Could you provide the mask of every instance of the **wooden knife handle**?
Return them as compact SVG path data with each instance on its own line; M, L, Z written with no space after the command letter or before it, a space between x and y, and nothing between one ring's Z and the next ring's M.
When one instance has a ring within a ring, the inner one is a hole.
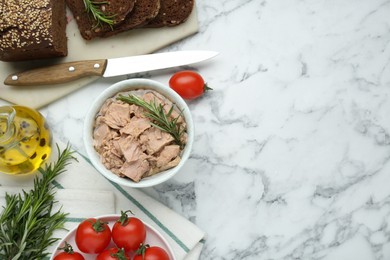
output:
M4 84L8 85L19 86L44 85L62 83L68 82L88 76L102 76L106 68L107 62L106 58L105 59L97 60L77 61L59 64L51 66L34 69L18 73L11 74L5 79Z

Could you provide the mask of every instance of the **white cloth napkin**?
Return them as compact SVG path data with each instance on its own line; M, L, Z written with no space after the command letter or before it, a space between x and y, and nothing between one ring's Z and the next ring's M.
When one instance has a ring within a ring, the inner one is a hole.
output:
M204 232L191 222L137 189L123 187L108 180L98 173L96 169L81 154L73 153L79 162L73 161L68 165L67 170L56 179L54 184L57 187L56 198L59 201L58 206L63 206L63 211L69 213L66 225L66 229L71 229L78 225L83 219L96 216L118 213L122 210L131 210L136 216L149 224L159 231L166 239L174 251L177 260L194 260L198 259L202 249L205 236ZM4 196L5 192L13 193L18 192L23 188L31 187L34 175L24 176L16 176L0 175L0 205L4 205ZM55 140L54 145L57 143L61 151L67 146L59 141ZM57 150L54 146L51 161L55 161L57 157ZM65 235L64 231L60 231L54 235L61 237Z

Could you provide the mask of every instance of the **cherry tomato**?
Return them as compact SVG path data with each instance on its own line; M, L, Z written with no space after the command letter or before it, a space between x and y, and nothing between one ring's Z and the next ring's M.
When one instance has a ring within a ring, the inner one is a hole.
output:
M99 254L96 258L96 260L130 260L130 258L125 252L123 249L121 249L113 247L105 250Z
M107 247L110 242L111 238L111 231L107 223L101 221L101 220L93 218L89 218L80 223L77 229L75 239L77 245L80 250L85 253L99 253L103 251Z
M63 250L64 251L54 257L54 260L83 260L85 259L80 253L76 252L74 252L72 246L66 242L65 241L65 246L62 248L58 248L61 250Z
M146 236L146 230L145 226L141 220L137 218L133 217L128 217L127 213L132 211L121 211L121 217L114 223L112 230L112 238L117 247L122 248L127 252L130 251L136 251L139 247L145 240Z
M193 71L186 70L175 73L170 79L169 82L169 86L179 94L182 98L190 100L197 98L203 95L207 90L211 90L204 81L201 75Z
M139 249L137 250L136 254L133 259L134 260L168 260L170 259L168 253L162 248L157 246L141 245Z
M81 254L77 252L71 253L61 252L61 253L56 256L55 256L54 260L83 260L85 259Z

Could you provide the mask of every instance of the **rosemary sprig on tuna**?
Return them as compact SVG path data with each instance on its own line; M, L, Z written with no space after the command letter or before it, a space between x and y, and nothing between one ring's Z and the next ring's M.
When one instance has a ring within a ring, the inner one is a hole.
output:
M181 139L182 135L185 131L185 128L181 126L178 122L182 114L182 110L177 117L172 117L172 112L174 111L174 107L173 103L167 113L164 108L164 107L161 103L157 103L155 100L148 102L135 95L129 94L128 96L118 95L117 99L127 103L136 105L141 107L146 110L145 116L152 120L152 125L157 128L161 130L170 134L174 139L175 143L182 147L183 145Z
M54 164L46 164L45 169L39 168L42 177L35 176L33 188L29 191L24 191L18 194L5 194L5 204L0 216L0 259L10 259L14 260L19 259L43 259L50 255L46 251L48 247L55 243L60 239L52 237L54 231L64 228L65 219L67 214L60 211L53 212L53 205L57 203L54 198L55 191L52 183L55 178L65 171L65 167L69 164L71 159L75 159L72 155L69 145L64 151L60 152L57 146L59 156Z
M108 15L103 12L100 8L99 5L105 4L109 3L107 1L97 2L90 0L84 0L85 10L86 8L87 13L91 13L93 17L97 22L96 26L94 27L102 26L102 22L103 23L107 24L111 27L111 29L114 23L113 18L116 16L114 15Z

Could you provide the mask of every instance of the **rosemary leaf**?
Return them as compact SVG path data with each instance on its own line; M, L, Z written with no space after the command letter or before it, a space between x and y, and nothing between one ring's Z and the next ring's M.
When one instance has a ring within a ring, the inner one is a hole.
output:
M128 96L118 95L117 99L130 104L134 104L143 108L146 110L145 116L152 120L152 125L157 128L161 130L170 134L174 139L175 143L182 147L183 145L181 139L182 135L185 131L184 127L183 127L177 122L182 114L182 110L176 118L172 118L171 116L174 109L174 105L171 106L168 112L165 112L164 108L162 104L157 104L156 100L148 102L149 103L135 95L129 94Z
M51 238L55 230L62 229L65 222L66 213L61 212L61 208L58 212L52 212L53 206L57 202L54 197L55 193L52 181L59 175L65 171L65 167L69 164L71 159L77 160L72 155L73 153L68 145L61 153L58 146L57 147L59 156L54 164L47 164L45 169L40 168L41 177L36 176L34 180L34 187L29 191L23 190L21 194L10 194L6 193L5 199L6 203L0 215L0 259L10 259L14 260L21 259L43 259L49 255L46 251L48 247L58 241L58 238Z
M112 29L114 28L112 27L114 23L113 18L117 15L107 15L99 8L99 4L100 5L108 3L105 1L99 2L95 2L91 0L84 0L85 10L86 8L87 13L91 13L93 17L96 21L97 22L94 28L100 26L102 26L102 23L108 24L111 28Z

